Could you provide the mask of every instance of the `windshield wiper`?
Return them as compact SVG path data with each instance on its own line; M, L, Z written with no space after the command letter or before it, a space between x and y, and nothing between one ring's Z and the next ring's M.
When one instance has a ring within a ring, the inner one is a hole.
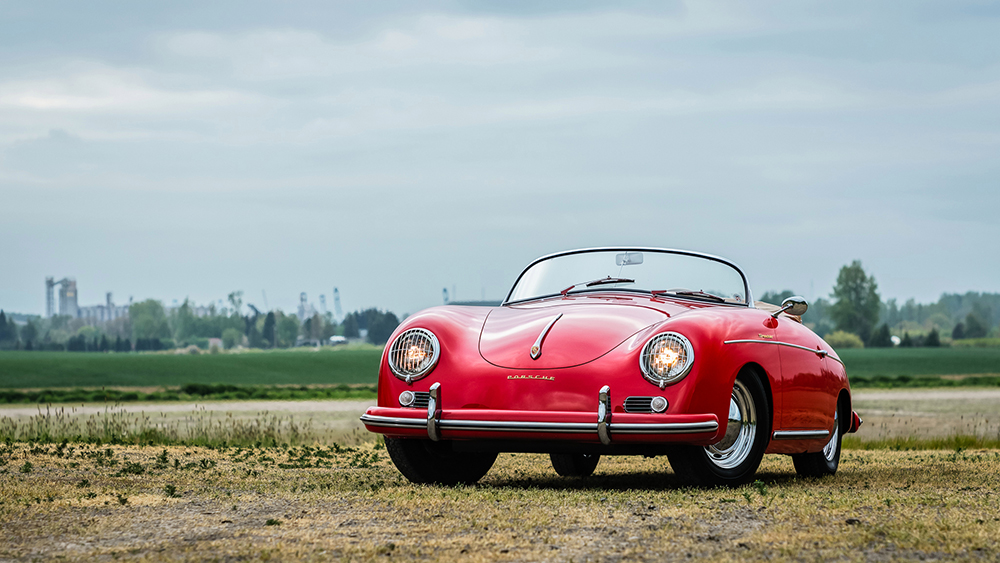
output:
M585 282L580 282L566 288L560 292L562 295L566 295L570 291L579 286L583 285L587 287L591 287L600 285L622 283L634 283L635 279L622 278L614 277L616 278L608 277Z
M691 296L709 299L719 302L726 302L726 300L719 296L699 290L694 290L678 289L676 290L654 290L650 292L654 295L665 294L671 294L683 296Z

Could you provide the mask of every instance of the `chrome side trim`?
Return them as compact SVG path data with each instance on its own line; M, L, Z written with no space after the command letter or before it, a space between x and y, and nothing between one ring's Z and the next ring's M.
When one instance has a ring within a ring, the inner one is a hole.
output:
M536 422L524 421L481 421L459 420L441 420L440 427L447 430L486 431L531 432L583 433L596 433L599 426L595 423Z
M612 427L615 433L624 434L677 434L696 433L715 432L718 428L718 423L714 421L706 421L708 422L686 423L673 423L653 424L631 423L623 423L613 424Z
M441 415L440 400L440 390L441 384L436 381L429 389L429 398L427 412L426 425L428 436L432 441L439 441L441 437L439 428Z
M539 422L521 421L484 421L462 420L440 420L437 425L439 429L450 430L475 431L540 432L565 433L598 433L598 423ZM715 432L718 428L718 423L713 421L688 423L661 423L657 424L629 423L607 424L607 431L622 434L679 434ZM423 419L389 417L364 414L360 419L363 423L378 427L424 428L426 424Z
M610 387L606 385L599 390L598 420L597 427L597 433L603 445L611 445L611 436L609 430L609 424L611 417L610 392Z
M363 423L383 427L414 428L426 428L426 422L424 419L416 418L389 417L366 414L361 415L360 419Z
M821 349L815 349L795 344L780 341L745 339L738 339L734 340L725 340L723 344L750 343L767 344L783 346L799 349L817 354L818 356L829 358L843 365L845 364L838 358L830 354L829 351Z
M794 431L775 431L772 436L774 440L789 440L812 439L826 438L830 436L830 431L826 430L798 430Z
M546 325L537 338L530 350L530 357L533 359L538 359L541 355L543 342L546 336L554 325L564 314L560 313Z

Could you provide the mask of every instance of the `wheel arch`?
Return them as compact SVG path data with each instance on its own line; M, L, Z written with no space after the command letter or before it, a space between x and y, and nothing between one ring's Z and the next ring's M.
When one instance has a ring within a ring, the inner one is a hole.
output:
M768 414L770 431L774 431L774 415L775 411L773 389L774 382L772 379L772 375L768 373L766 369L757 362L748 362L738 370L737 375L745 370L755 372L763 385L768 405Z
M840 424L841 435L848 433L852 422L852 413L853 413L851 397L847 389L842 389L838 395L837 406L838 413Z

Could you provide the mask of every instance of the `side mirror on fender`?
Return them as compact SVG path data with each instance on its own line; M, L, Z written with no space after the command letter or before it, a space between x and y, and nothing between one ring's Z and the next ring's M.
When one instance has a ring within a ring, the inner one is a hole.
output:
M784 312L790 315L801 316L808 310L808 302L801 296L790 296L783 301L780 309L772 314L772 317L777 318L780 313Z

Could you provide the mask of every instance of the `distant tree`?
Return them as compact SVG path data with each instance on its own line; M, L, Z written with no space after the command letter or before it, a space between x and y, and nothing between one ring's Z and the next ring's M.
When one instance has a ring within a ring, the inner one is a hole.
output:
M343 325L344 336L348 338L358 338L360 335L360 329L356 313L349 313L345 318Z
M3 310L0 310L0 343L7 343L8 346L17 341L18 335L17 325L14 323L13 319L8 319Z
M222 336L223 345L226 349L230 349L241 343L244 335L240 330L233 328L228 328L223 331Z
M132 324L132 331L134 339L149 339L170 338L170 331L165 312L161 302L151 299L132 304L129 308L129 314Z
M940 336L937 328L932 328L932 330L928 333L923 342L923 346L930 347L940 347L941 345Z
M240 291L234 291L230 293L227 298L229 302L232 306L233 310L232 314L236 316L241 316L241 311L243 291L239 290Z
M102 335L101 338L100 342L99 349L101 352L107 352L109 349L109 342L107 336L108 335Z
M281 314L281 318L277 320L276 324L277 340L276 346L283 347L293 346L299 333L299 322L295 317Z
M864 348L864 343L857 335L842 331L833 331L825 337L826 342L835 349L852 348Z
M39 336L39 329L37 324L30 319L25 326L21 328L20 333L21 339L27 343L37 340Z
M879 347L883 348L892 347L893 345L889 328L887 324L883 323L875 331L872 335L869 346L874 347Z
M795 295L795 293L787 289L780 292L775 292L769 291L760 296L759 300L769 304L779 305L786 299Z
M28 351L32 351L34 350L34 346L32 340L28 340L25 345L25 350Z
M248 334L247 333L248 345L252 348L264 348L264 340L260 331L257 327L256 323L252 323L249 327Z
M392 333L399 324L399 321L395 314L387 312L374 316L369 323L367 338L372 344L385 344Z
M261 334L264 338L264 340L269 346L273 347L275 342L275 332L274 311L268 311L266 317L264 317L264 328L261 332Z
M803 322L812 328L819 336L823 337L834 330L835 326L829 314L831 303L825 299L819 298L810 304L808 310L802 318Z
M901 347L914 347L914 342L910 335L908 331L905 332L900 344Z
M271 347L275 347L276 339L275 329L276 325L274 312L270 311L266 315L264 322L262 333L263 338Z
M956 324L952 331L952 339L956 340L965 339L965 327L964 323L960 322Z
M186 298L181 306L177 308L172 317L172 325L174 338L178 341L185 341L194 336L198 336L198 319L194 315L192 308L188 299Z
M855 260L851 264L841 268L833 292L834 303L831 307L830 313L838 329L856 334L865 342L870 341L873 328L877 322L881 303L880 297L877 291L877 284L873 276L868 276L865 272L860 261Z
M965 319L965 334L966 338L984 338L988 332L988 329L980 317L974 312L970 312Z

